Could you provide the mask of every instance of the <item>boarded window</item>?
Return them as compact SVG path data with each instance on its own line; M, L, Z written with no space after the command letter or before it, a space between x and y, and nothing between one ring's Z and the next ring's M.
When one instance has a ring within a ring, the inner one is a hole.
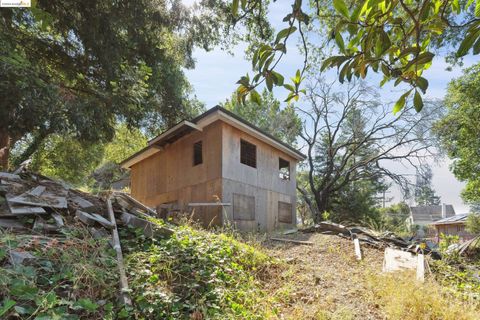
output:
M243 164L256 168L256 146L246 141L242 140L241 139L240 158L240 162Z
M279 177L284 180L290 180L290 166L289 161L279 158Z
M292 224L293 223L292 218L292 204L284 202L279 201L278 204L278 221L284 223Z
M233 216L234 220L255 220L255 197L238 194L233 194Z
M193 148L193 165L195 166L203 163L202 140L198 142L194 143Z

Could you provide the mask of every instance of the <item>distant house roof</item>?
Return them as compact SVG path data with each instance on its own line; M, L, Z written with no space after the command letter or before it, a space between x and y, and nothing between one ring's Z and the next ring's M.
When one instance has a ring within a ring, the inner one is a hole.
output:
M217 120L221 120L235 127L256 137L266 143L288 154L298 160L303 160L306 158L304 154L280 140L233 113L219 106L210 109L204 113L189 121L184 120L149 141L147 147L134 154L119 164L124 168L129 168L133 165L145 159L162 150L168 144L170 144L190 133L196 131L202 131L203 128Z
M450 224L464 224L466 221L468 217L468 214L458 214L460 215L456 215L435 221L433 224L435 225Z
M442 205L430 205L431 206L416 206L410 207L411 217L413 224L430 224L444 218L442 215ZM454 209L452 205L443 205L445 208L445 218L451 217L455 215Z

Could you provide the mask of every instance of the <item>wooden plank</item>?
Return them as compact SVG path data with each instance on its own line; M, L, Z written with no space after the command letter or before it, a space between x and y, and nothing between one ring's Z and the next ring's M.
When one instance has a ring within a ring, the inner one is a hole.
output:
M28 228L24 224L20 222L15 219L4 219L0 218L0 228L9 229L18 229L25 230Z
M13 174L5 172L0 172L0 177L1 179L14 180L21 180L21 177L19 175L15 174Z
M233 216L234 220L255 220L255 196L250 196L239 194L233 193Z
M353 240L355 251L356 259L358 260L362 260L362 255L360 245L359 239L358 238L354 238Z
M107 207L110 220L113 226L112 231L112 235L113 247L116 252L117 260L117 264L119 272L120 284L120 298L122 303L131 306L132 302L128 294L128 281L125 270L123 256L116 222L112 206L111 200L109 197L107 200Z
M38 186L34 188L27 192L30 195L37 197L41 196L46 189L46 187L44 186Z
M297 244L308 245L313 245L313 242L309 241L297 240L293 239L281 238L269 238L274 241L275 241L291 243Z
M293 222L292 209L292 205L293 204L280 201L278 203L278 221L284 223L292 224Z
M43 192L41 196L37 197L28 193L37 189L35 188L30 191L15 197L11 198L7 197L7 201L10 203L20 204L41 207L45 207L63 209L67 209L67 202L66 197L58 196L47 192Z
M47 212L41 207L18 206L17 206L10 206L10 211L13 216L25 215L46 214Z

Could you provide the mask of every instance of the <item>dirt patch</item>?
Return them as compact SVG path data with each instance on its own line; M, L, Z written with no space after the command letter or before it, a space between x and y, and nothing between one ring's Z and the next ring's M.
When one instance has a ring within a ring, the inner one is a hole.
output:
M366 284L365 277L372 272L381 272L383 257L383 251L366 246L362 246L363 261L356 261L353 242L336 236L317 234L295 234L281 237L314 242L313 245L300 245L269 240L264 245L269 253L285 263L286 268L282 268L278 275L280 280L273 283L266 289L281 302L277 307L282 319L384 319L385 317L372 297L371 293Z

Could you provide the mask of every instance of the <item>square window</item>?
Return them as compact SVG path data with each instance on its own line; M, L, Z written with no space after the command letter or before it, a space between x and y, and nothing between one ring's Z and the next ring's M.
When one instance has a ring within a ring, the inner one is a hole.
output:
M240 162L243 164L256 168L256 147L255 145L243 140L241 140L240 147Z
M193 148L193 166L195 166L203 163L203 156L202 145L202 141L197 141L199 142L194 143Z
M290 166L289 161L279 158L279 177L284 180L290 180Z

